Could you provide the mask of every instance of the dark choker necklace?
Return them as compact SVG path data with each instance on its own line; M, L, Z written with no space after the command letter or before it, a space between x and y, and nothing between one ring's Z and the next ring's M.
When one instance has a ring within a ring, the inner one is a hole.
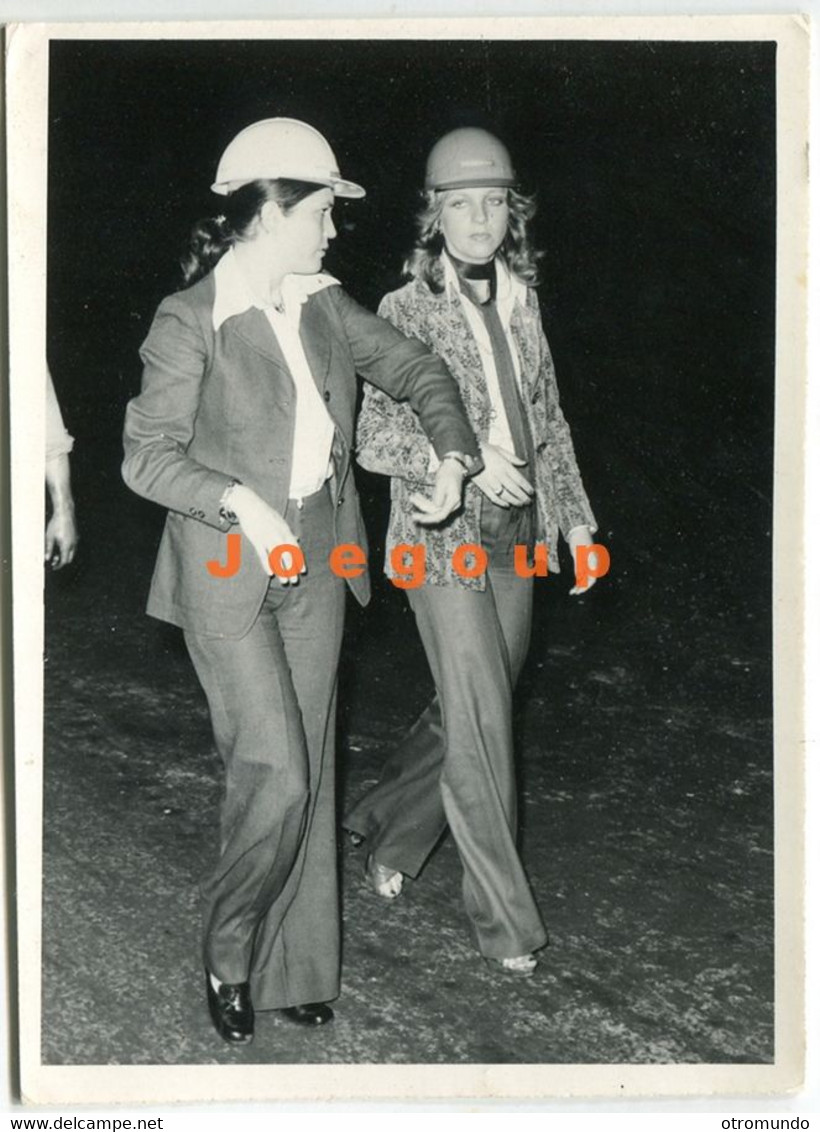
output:
M460 278L469 281L482 280L491 281L495 280L495 265L494 258L485 263L479 264L468 263L454 256L451 252L447 251L448 256Z

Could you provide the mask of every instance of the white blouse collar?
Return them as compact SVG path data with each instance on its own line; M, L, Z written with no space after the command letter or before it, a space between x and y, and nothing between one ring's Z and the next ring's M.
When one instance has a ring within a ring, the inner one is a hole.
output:
M214 269L215 296L212 316L214 331L218 330L227 319L253 308L265 310L266 306L258 302L248 286L236 260L232 248L221 258ZM328 274L321 273L313 275L290 274L285 277L282 284L282 296L286 312L296 311L312 294L333 285L340 285L338 280Z

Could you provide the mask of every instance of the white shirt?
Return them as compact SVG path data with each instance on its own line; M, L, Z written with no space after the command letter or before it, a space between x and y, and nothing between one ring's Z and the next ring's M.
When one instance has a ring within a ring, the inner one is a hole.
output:
M214 330L218 329L227 318L255 307L264 312L280 347L295 387L295 420L289 498L300 499L319 490L332 472L331 453L335 427L312 375L299 332L302 305L310 295L332 285L338 285L338 280L329 275L289 275L284 278L281 288L283 312L258 302L247 285L232 248L219 261L214 271L216 292L213 314Z
M463 293L458 275L447 254L441 256L444 268L445 286L449 295L456 293L477 344L482 363L492 412L488 438L488 442L509 452L514 452L512 436L504 407L497 374L491 340L482 315L473 302ZM510 332L510 322L516 302L526 303L526 286L513 276L497 257L494 262L496 273L496 306L502 326L506 334L517 381L520 389L521 379L517 346ZM522 458L526 453L515 453Z
M444 272L444 285L449 298L459 302L475 339L481 360L491 407L491 420L488 436L488 443L511 452L515 451L500 389L491 340L482 316L475 304L462 292L460 278L446 253L441 255ZM526 305L526 285L512 275L501 261L496 257L496 305L501 323L507 337L516 377L520 387L521 380L518 350L510 331L510 323L516 302ZM431 446L429 470L433 472L437 469L439 462Z
M441 258L444 266L445 287L449 296L457 295L478 345L492 410L491 422L487 442L511 452L515 451L502 399L491 342L483 317L469 298L463 294L459 277L448 256L444 253ZM526 304L526 285L512 275L500 259L496 257L496 305L509 345L517 382L521 392L521 375L518 349L510 330L512 314L517 302L524 308ZM430 472L436 472L439 462L431 446ZM534 483L534 469L524 469L524 474ZM576 525L567 534L567 539L577 530L585 528Z
M61 412L49 370L46 367L46 461L61 455L70 453L73 448L73 438L65 428Z

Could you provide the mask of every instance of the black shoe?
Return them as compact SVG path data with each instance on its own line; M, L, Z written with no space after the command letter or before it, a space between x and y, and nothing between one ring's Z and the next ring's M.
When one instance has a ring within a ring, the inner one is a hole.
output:
M219 1035L226 1041L232 1043L248 1043L253 1040L254 1024L254 1013L250 995L250 986L248 982L237 984L221 983L218 990L214 988L209 974L206 969L206 981L208 1005L212 1021Z
M333 1021L334 1013L331 1007L325 1003L311 1003L280 1009L279 1013L293 1023L310 1026L319 1026Z

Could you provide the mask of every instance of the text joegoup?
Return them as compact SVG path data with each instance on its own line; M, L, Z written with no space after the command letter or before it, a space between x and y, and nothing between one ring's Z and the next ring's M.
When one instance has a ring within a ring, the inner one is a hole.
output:
M422 544L398 544L390 552L391 582L400 589L413 589L423 585L426 577L426 547ZM592 579L604 577L610 569L610 555L603 545L595 543L577 547L575 554L575 583L581 589L585 589ZM329 569L340 578L359 577L367 567L367 558L363 549L355 543L342 543L333 548L328 559ZM281 579L294 578L307 570L304 554L297 544L279 544L269 552L268 559L272 573ZM548 547L540 542L532 548L523 543L514 547L514 571L520 577L546 577L548 573ZM477 578L484 574L488 565L488 555L482 546L472 543L462 543L453 552L451 562L454 573L465 578ZM212 577L229 578L237 574L241 565L241 535L230 532L227 536L227 558L224 564L214 559L206 562L206 569Z

